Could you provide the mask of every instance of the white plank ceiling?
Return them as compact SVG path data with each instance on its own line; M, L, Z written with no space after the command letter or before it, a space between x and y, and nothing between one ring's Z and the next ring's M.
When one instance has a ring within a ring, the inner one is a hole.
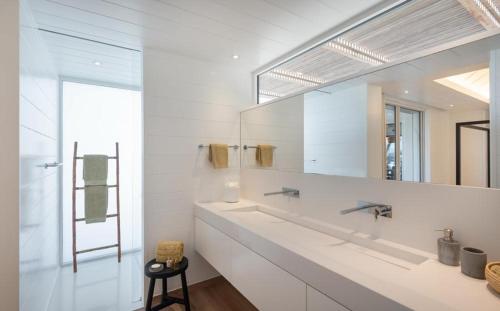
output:
M346 20L382 1L380 0L221 0L29 0L39 28L138 50L151 47L213 62L234 66L250 72ZM75 39L62 37L54 34L44 33L52 53L62 75L74 76L89 79L98 79L125 84L140 84L140 78L137 74L137 67L140 72L140 58L132 51L121 52L117 49L92 43L77 43ZM93 64L97 60L103 65L98 68ZM232 58L234 54L240 55L237 61Z

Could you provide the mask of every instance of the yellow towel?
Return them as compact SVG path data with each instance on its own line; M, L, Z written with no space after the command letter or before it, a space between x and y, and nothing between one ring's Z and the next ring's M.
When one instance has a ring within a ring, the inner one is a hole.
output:
M210 144L209 149L209 160L213 165L214 169L227 168L228 166L228 145L226 144Z
M262 144L261 145L257 145L256 152L256 163L262 167L271 167L273 164L273 152L274 146L270 145Z

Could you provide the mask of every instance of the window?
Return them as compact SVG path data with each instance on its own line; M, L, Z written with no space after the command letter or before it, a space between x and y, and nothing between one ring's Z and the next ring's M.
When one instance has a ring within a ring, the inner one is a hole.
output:
M390 104L385 104L385 149L386 151L384 169L385 169L385 179L391 180L414 181L418 182L423 180L422 171L422 112Z

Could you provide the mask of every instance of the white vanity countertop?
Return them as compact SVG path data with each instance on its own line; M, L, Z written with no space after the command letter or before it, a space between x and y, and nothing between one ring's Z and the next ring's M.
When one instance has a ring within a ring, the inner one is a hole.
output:
M214 202L210 203L196 203L196 216L303 281L352 310L423 310L427 311L460 310L466 311L477 310L486 311L491 310L500 311L500 296L487 287L487 281L467 277L460 272L460 267L451 267L442 264L431 258L420 264L411 264L411 267L390 263L363 253L349 252L345 247L346 241L264 213L243 214L228 212L230 210L263 205L251 201L243 200L237 203ZM343 244L343 248L334 247Z

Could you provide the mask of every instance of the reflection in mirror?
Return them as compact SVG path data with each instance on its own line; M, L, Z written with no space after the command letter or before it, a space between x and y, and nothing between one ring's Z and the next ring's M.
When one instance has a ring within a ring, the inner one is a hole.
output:
M271 105L260 106L259 109L252 109L241 114L241 145L243 146L241 159L242 163L242 167L251 168L275 169L288 171L303 172L304 168L304 104L304 95L299 95L275 103ZM269 167L263 167L256 162L257 146L266 144L274 147L271 152L273 152L272 162Z
M494 36L331 85L303 94L254 107L241 113L241 144L254 146L269 144L275 146L273 164L269 169L310 173L374 178L405 181L464 185L485 187L496 186L497 174L497 151L490 141L495 141L495 135L490 135L490 130L500 118L500 113L495 112L495 91L500 85L500 36ZM242 150L242 168L260 168L255 161L255 149ZM490 105L492 117L490 125Z

